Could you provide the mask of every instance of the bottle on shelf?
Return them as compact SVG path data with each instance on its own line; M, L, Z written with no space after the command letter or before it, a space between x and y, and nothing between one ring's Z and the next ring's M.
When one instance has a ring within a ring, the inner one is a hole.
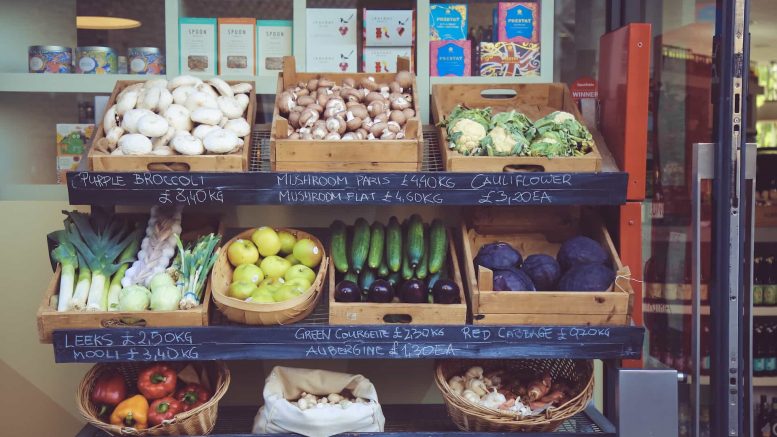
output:
M769 437L777 437L777 397L772 397L771 413L769 419ZM766 396L761 396L764 397Z
M764 343L765 345L764 368L764 374L768 376L773 376L777 375L777 347L775 333L777 329L777 325L769 325L765 327Z
M753 376L763 376L765 368L765 354L763 350L763 325L755 325L753 332Z
M764 288L763 305L768 306L777 306L777 272L775 272L775 259L773 255L766 258L766 267L768 272L766 284Z
M710 329L708 320L703 319L701 323L700 356L701 361L700 366L700 373L706 376L710 375L711 358L710 341Z
M754 275L753 282L753 292L752 301L754 306L762 306L764 301L764 276L763 272L765 264L761 256L754 257L753 266Z
M771 427L769 406L767 402L767 395L761 395L761 401L757 408L755 423L756 437L771 437Z

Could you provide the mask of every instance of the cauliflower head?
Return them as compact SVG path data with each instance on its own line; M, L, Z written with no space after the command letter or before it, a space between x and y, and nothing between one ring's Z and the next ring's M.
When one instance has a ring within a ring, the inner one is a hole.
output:
M476 108L468 108L461 105L457 105L447 118L438 125L446 127L449 140L449 148L454 150L463 155L479 155L483 152L480 146L482 140L487 134L490 122L491 112L491 108L478 109Z
M487 136L483 139L482 144L488 156L508 156L521 154L529 143L527 139L517 130L511 130L503 126L499 125L491 130Z

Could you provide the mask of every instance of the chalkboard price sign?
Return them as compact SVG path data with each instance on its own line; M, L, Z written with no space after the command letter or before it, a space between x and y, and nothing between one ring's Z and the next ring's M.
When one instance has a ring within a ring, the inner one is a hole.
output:
M142 203L171 204L187 206L233 204L327 205L390 204L429 205L559 205L565 204L588 205L612 205L625 203L627 175L623 173L452 173L429 172L409 173L206 173L162 172L119 173L76 172L67 174L70 202L74 204L114 204L119 200L125 204Z

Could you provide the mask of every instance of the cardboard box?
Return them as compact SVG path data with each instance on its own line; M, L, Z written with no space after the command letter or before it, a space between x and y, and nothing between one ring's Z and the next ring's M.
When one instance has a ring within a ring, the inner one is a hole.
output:
M468 37L467 4L431 4L429 18L430 36L430 40L466 40Z
M258 20L256 25L257 43L257 75L277 75L277 72L282 71L283 65L283 57L292 55L292 21L288 20Z
M533 43L540 43L539 31L540 23L540 4L533 2L507 2L498 4L498 41L502 42Z
M430 41L430 68L431 76L471 76L471 41L467 40L461 41Z
M201 18L181 17L179 21L179 70L181 74L200 73L215 75L217 71L217 20L213 18Z
M397 71L397 56L409 57L411 61L411 71L412 69L412 47L364 47L363 54L362 71L366 73L393 73Z
M399 47L406 47L413 46L414 42L415 27L414 22L414 15L412 10L371 10L365 9L363 13L363 18L364 46L372 47L377 46L384 47L388 46Z
M56 163L57 175L57 183L61 183L65 181L67 172L76 170L93 134L95 124L56 124L56 147L57 159Z
M306 9L306 16L306 70L314 72L357 72L358 67L357 52L357 9Z
M235 74L256 75L256 32L256 20L252 18L218 18L218 29L219 35L218 39L219 75Z
M535 76L540 74L540 45L536 43L491 42L490 42L480 42L480 76Z

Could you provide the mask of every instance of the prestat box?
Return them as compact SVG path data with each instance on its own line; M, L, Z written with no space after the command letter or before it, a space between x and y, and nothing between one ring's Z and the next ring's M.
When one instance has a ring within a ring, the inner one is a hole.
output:
M539 29L540 25L540 7L539 3L529 2L504 2L498 4L498 41L503 42L511 42L524 43L528 42L535 43L540 43Z
M430 64L431 76L471 76L471 41L467 40L441 41L430 41Z
M430 33L430 40L466 40L468 35L467 10L467 4L432 4L430 7L429 21Z
M535 43L491 42L480 42L480 76L535 76L540 74L540 45Z

